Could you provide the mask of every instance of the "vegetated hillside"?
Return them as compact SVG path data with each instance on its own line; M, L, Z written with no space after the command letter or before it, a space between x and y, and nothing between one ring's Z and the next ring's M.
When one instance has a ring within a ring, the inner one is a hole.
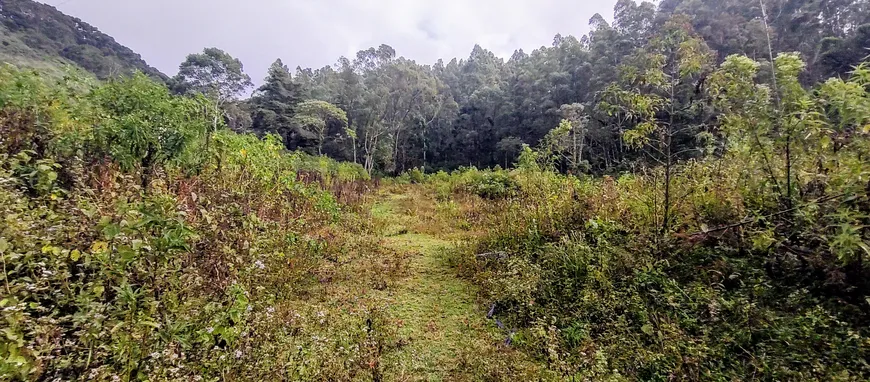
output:
M21 38L23 35L13 33L7 28L0 23L0 32L2 40L0 50L0 60L4 63L9 63L24 68L30 68L37 69L46 74L57 75L62 72L64 68L80 68L75 63L59 56L47 56L36 51L27 45Z
M28 0L2 0L0 4L0 45L0 57L3 61L25 67L46 68L56 67L68 64L74 64L92 73L101 79L140 71L152 77L165 81L167 77L158 70L150 66L136 53L94 27L76 18L64 14L52 6Z

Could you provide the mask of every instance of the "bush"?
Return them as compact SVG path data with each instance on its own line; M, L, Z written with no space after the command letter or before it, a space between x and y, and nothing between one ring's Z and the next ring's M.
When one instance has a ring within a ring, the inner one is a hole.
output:
M855 215L837 213L839 203L810 202L793 221L768 217L779 210L755 189L741 188L748 181L742 162L726 158L681 163L672 191L682 197L673 205L675 235L661 233L662 190L655 186L661 170L601 179L579 179L533 168L519 169L511 175L519 188L512 198L486 201L474 212L482 235L470 246L457 251L450 259L461 273L479 285L483 299L495 303L495 316L509 327L519 328L514 343L566 378L589 380L736 380L752 375L773 380L865 380L870 374L865 358L870 354L870 332L863 323L867 318L866 302L854 296L866 296L868 269L855 260L848 264L850 250L828 249L833 241L854 249L861 233L841 227L856 224ZM709 231L745 219L746 214L769 216L729 230ZM793 248L791 241L801 241L814 250ZM468 179L486 179L480 172L467 172ZM825 234L831 241L818 239Z
M426 174L422 172L419 168L415 168L413 169L408 171L407 173L409 177L410 182L416 184L421 184L425 182L426 182Z
M475 174L466 186L468 192L475 194L483 198L492 200L499 199L505 199L516 195L519 187L516 181L505 171L497 172L479 172Z

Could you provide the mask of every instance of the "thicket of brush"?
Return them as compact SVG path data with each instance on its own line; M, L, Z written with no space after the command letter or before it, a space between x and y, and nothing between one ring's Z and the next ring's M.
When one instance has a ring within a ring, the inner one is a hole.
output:
M731 56L709 77L706 97L720 117L713 148L689 161L672 161L615 177L581 178L554 173L551 151L525 149L515 170L479 171L475 169L431 175L422 180L449 198L457 193L475 193L485 200L471 218L471 225L484 234L473 244L451 258L461 273L481 286L482 300L495 304L494 317L516 330L513 343L541 359L564 378L580 380L775 380L862 381L870 378L870 328L870 263L870 68L861 65L848 80L832 79L809 91L797 82L803 65L795 55L783 54L776 59L777 90L755 79L761 65L745 57ZM640 140L638 147L664 151L670 129L653 117L626 137Z
M348 274L336 272L335 262L348 257L377 258L382 251L369 234L368 223L351 212L370 182L362 167L285 151L278 138L235 134L216 125L203 99L173 96L165 87L141 75L100 84L72 77L57 81L6 67L0 69L0 250L4 275L0 289L0 380L347 380L374 375L386 333L381 329L383 314L378 306L349 298L344 306L314 292L336 280L352 280L361 288L380 285L398 266L369 260Z

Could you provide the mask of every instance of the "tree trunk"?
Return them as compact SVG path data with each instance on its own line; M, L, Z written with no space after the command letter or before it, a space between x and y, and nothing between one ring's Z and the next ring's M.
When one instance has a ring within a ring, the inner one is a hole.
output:
M324 139L323 135L319 135L317 150L318 148L318 155L321 156L323 155L322 152L323 143Z
M394 172L398 172L400 167L399 164L399 156L400 134L400 130L397 130L396 133L395 138L394 153L393 157L394 163Z
M141 161L141 169L142 173L141 178L141 186L144 194L147 195L149 194L149 189L153 172L154 160L154 148L149 147L145 157Z
M358 163L357 154L357 147L356 138L352 137L352 145L353 145L352 149L353 155L353 159L354 163Z
M668 124L665 130L665 136L664 149L666 157L665 174L664 210L662 229L661 235L667 235L670 228L671 204L671 188L673 161L672 148L674 129L674 119L676 96L675 83L673 79L677 76L676 67L671 75L671 82L669 108L669 119Z

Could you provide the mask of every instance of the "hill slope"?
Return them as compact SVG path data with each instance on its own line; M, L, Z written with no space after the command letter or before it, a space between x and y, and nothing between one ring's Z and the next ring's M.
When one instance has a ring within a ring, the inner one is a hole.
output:
M138 70L152 77L165 81L167 76L149 65L135 52L117 42L111 37L77 18L64 14L52 6L28 0L0 0L0 57L2 61L22 66L46 69L59 67L68 64L74 64L94 74L101 79Z

